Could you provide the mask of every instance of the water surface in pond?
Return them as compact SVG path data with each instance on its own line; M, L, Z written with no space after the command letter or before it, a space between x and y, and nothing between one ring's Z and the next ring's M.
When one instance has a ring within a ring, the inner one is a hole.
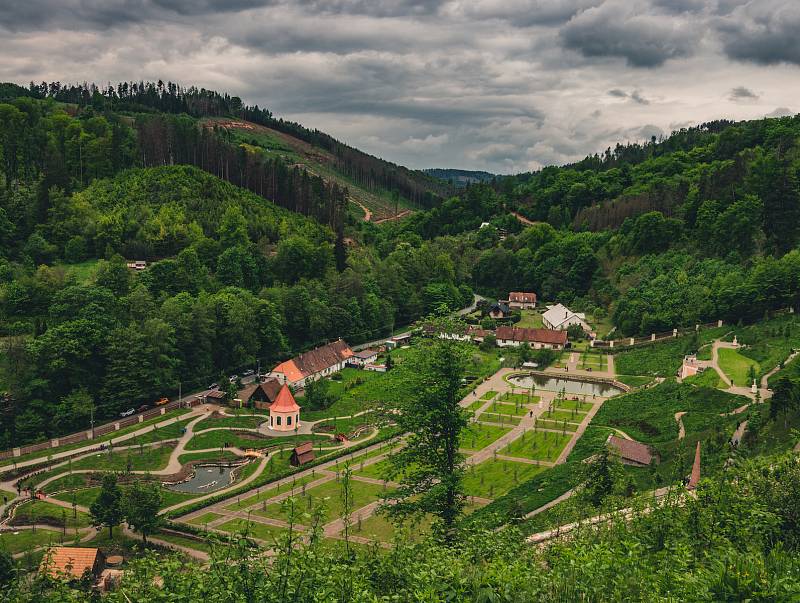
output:
M232 480L231 474L235 467L231 467L220 465L214 465L212 466L200 466L195 468L195 473L193 477L187 481L169 486L172 489L177 491L195 494L199 494L211 492L226 487L231 484Z
M624 393L622 389L610 384L585 381L572 378L551 377L542 375L524 376L509 376L508 381L517 387L528 389L532 384L535 385L535 389L547 391L559 392L563 389L567 395L568 394L605 397L609 397Z

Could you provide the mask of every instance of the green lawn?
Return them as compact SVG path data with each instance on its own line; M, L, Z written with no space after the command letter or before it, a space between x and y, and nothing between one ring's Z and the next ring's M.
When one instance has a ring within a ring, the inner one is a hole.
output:
M479 415L478 420L484 422L497 423L503 425L516 426L522 421L521 417L510 415L499 414L488 412L484 412Z
M586 413L577 412L570 410L560 410L556 409L551 412L547 411L541 415L541 418L550 420L561 421L565 420L569 422L575 422L580 423L586 415Z
M5 550L12 554L23 552L34 548L52 544L61 544L62 534L61 530L47 529L37 527L35 532L31 530L12 530L0 532L0 550ZM71 540L68 533L67 538L67 543Z
M492 402L486 410L486 412L490 412L498 414L504 414L522 417L529 413L530 409L523 405L523 403Z
M89 507L97 497L100 491L100 487L90 487L76 490L73 492L61 492L53 496L53 498L72 504L74 498L75 503L79 506Z
M146 471L159 470L166 467L170 456L174 449L174 445L142 447L141 453L138 448L123 450L110 449L72 462L71 466L73 470L82 470L86 469L108 471L125 471L129 468L134 471ZM66 466L58 469L62 471L66 470Z
M684 379L684 382L701 387L709 387L714 388L727 389L727 385L722 380L718 372L713 367L708 367L702 372Z
M485 401L490 399L494 397L498 394L498 392L493 390L489 390L482 395L480 399Z
M211 554L212 550L212 545L210 540L199 540L171 533L160 532L154 536L154 538L191 549Z
M508 428L490 425L484 425L472 423L462 432L460 446L465 449L478 451L489 445L510 431L510 427Z
M759 363L754 360L743 355L736 350L728 348L721 348L718 350L719 358L719 365L721 369L736 386L749 386L752 382L750 376L750 370L751 366L756 378L760 373L760 368Z
M316 506L325 501L326 508L323 517L323 522L329 522L339 517L342 511L341 492L341 483L336 480L332 480L295 495L298 502L298 511L302 513L308 512ZM380 498L385 491L381 485L352 481L352 489L353 509L356 510ZM252 514L271 518L285 520L286 518L280 503L267 504L266 511L256 511Z
M571 423L567 421L559 421L543 419L537 419L536 424L538 428L558 430L562 430L568 432L576 432L579 425L576 423Z
M217 513L211 512L207 512L191 519L186 521L186 523L197 526L202 527L206 524L221 518L224 516Z
M247 536L269 542L273 542L273 540L288 529L262 523L255 521L248 521L242 518L237 518L223 523L214 527L214 529L234 534L246 534Z
M325 421L315 424L313 431L321 433L343 433L350 438L357 431L361 433L355 440L368 436L374 429L375 417L373 413L365 415L362 415L358 417Z
M514 405L536 404L540 401L540 397L535 395L528 396L528 394L506 392L497 400L500 402L505 402Z
M506 447L499 452L499 454L537 460L550 461L555 461L572 437L571 434L564 435L559 433L549 432L537 432L527 431L523 436L512 442Z
M49 521L53 525L61 526L64 519L64 514L66 514L66 520L67 528L80 528L90 526L90 521L88 515L80 511L77 511L77 517L73 517L73 513L71 508L67 508L51 503L37 500L20 504L17 508L14 517L15 522L19 522L30 523L35 521L38 522L45 520Z
M535 465L500 459L489 459L475 466L471 466L468 470L463 482L466 495L492 498L504 494L520 483L529 479L545 469Z
M101 260L97 259L90 259L82 262L74 263L57 264L56 266L63 268L66 277L73 280L79 284L85 284L92 280L94 273L98 266Z
M615 354L615 371L622 375L642 375L668 377L676 373L688 348L689 338L683 337L646 345Z
M383 514L375 514L359 522L356 512L351 529L351 534L379 542L390 543L399 527ZM426 516L417 520L410 520L400 525L400 529L405 531L404 538L411 542L416 542L429 532L432 522L430 516Z
M571 411L576 410L582 413L587 413L593 408L593 404L586 402L582 402L574 400L563 400L559 399L555 401L555 408L557 409Z
M44 486L43 491L48 494L74 488L85 488L87 485L87 481L90 476L87 474L79 473L81 474L67 474L51 482Z
M204 419L196 424L193 429L195 433L205 430L215 428L246 428L255 429L266 420L264 416L254 416L245 415L241 416L221 417L211 417Z
M534 310L527 310L523 309L521 312L521 319L515 326L522 328L543 328L543 323L542 314Z
M225 506L224 509L238 511L247 508L274 497L281 493L289 490L301 488L303 485L316 480L322 477L318 474L312 475L310 473L281 486L273 485L269 485L250 495L244 498L238 496L235 501Z
M246 435L226 430L215 430L197 434L193 436L186 446L187 451L220 448L226 443L231 446L243 449L254 448L264 448L283 445L287 447L293 447L300 442L311 441L323 443L325 447L336 445L331 438L317 435L310 435L264 436L256 433Z

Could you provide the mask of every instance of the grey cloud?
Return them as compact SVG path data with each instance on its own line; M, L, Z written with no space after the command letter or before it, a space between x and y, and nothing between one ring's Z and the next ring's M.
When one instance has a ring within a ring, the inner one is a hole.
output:
M779 107L771 112L766 114L765 117L782 117L791 116L795 113L790 109L786 107Z
M516 27L528 27L534 25L552 26L565 23L574 16L585 9L601 5L604 0L476 0L460 4L454 11L468 17L483 19L501 19Z
M800 64L800 4L794 0L760 0L735 9L727 16L721 18L715 23L726 53L732 59L766 65L782 63Z
M624 58L629 65L637 67L658 67L668 60L690 55L698 41L698 31L689 21L672 16L648 14L643 5L608 0L602 6L586 10L569 21L559 33L564 46L590 58Z
M645 105L649 105L650 101L642 95L639 90L635 90L630 93L623 90L617 88L615 89L609 90L608 94L613 97L618 98L628 99L633 102L637 104Z
M734 101L739 100L756 100L760 96L750 89L743 86L737 86L731 90L729 98Z

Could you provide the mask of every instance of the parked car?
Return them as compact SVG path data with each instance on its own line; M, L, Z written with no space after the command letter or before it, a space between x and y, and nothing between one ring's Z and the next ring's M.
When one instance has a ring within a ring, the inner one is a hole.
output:
M213 383L207 387L210 390L214 390L219 389L219 384L217 383Z
M120 413L120 417L127 417L133 415L135 412L135 408L131 408L127 410Z
M237 376L239 375L233 375L229 377L229 382L232 383L236 382L239 377Z
M143 412L149 409L151 407L147 404L144 404L137 409L137 412Z
M155 402L156 406L159 406L167 404L169 402L169 398L165 397L164 397Z
M243 372L243 376L250 376L254 374L255 372L254 370L250 369L247 370Z

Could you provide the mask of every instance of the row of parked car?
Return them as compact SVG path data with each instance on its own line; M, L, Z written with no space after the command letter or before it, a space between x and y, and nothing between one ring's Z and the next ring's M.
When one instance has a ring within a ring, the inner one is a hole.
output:
M160 406L168 403L169 399L165 397L152 404L144 404L137 409L131 408L120 413L119 416L123 418L131 416L138 412L143 412L156 406ZM249 369L242 372L242 377L248 377L254 375L256 371ZM239 375L234 374L229 377L229 382L234 383L239 379ZM213 383L207 389L212 390L219 389L219 383Z
M242 373L242 377L248 377L254 375L255 371L251 369L247 369ZM229 382L234 383L240 378L239 375L234 374L229 377ZM208 386L208 389L211 390L219 389L219 384L215 382Z

